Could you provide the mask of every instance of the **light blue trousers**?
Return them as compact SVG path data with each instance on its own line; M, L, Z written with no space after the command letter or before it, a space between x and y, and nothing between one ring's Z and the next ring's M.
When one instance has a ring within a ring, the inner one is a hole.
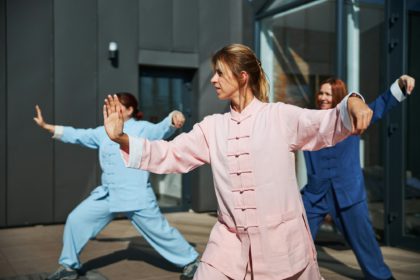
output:
M74 269L78 269L81 267L79 255L84 247L90 239L94 237L115 217L115 213L111 212L108 197L96 200L90 196L79 204L69 215L65 224L63 240L63 247L59 262L63 266ZM166 219L162 214L156 202L148 207L149 208L124 213L134 226L153 248L167 260L177 266L182 267L194 261L199 256L196 251L183 237L175 228L171 227Z

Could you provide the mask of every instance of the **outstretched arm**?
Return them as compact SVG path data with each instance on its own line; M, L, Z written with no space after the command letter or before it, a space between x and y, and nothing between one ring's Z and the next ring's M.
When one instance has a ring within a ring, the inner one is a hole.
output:
M372 118L373 112L364 102L362 102L360 98L354 98L358 96L350 95L347 105L348 106L348 110L352 125L352 134L362 134L367 128L370 124ZM402 75L398 80L398 85L400 89L410 95L413 90L415 85L415 80L411 77L407 75ZM392 90L393 84L391 87L391 92Z
M176 130L176 129L180 128L184 125L185 121L185 117L180 111L174 110L165 118L161 122L154 124L147 122L148 126L145 137L150 140L157 140L169 138Z
M86 147L95 149L98 148L101 136L103 135L103 131L101 127L94 129L78 129L68 126L53 125L46 123L42 116L42 112L39 106L37 104L35 107L36 111L36 115L33 119L38 126L46 130L52 134L54 139L59 140L65 143L76 144Z
M371 123L373 123L381 119L385 114L396 106L401 102L406 99L407 95L410 95L413 91L415 84L415 79L407 75L402 75L399 79L394 82L388 90L379 96L372 102L368 105L373 111L373 115Z
M119 144L121 148L127 167L138 168L160 174L165 173L185 173L199 166L210 162L210 155L207 141L202 128L203 124L196 124L190 133L182 133L173 140L169 142L165 141L152 141L142 138L129 137L127 134L123 133L123 121L119 102L117 97L108 96L103 109L105 129L110 139Z
M210 153L207 141L205 135L206 125L204 120L202 123L196 124L190 132L181 134L172 140L168 141L161 140L157 141L150 141L147 139L133 137L129 136L129 153L122 152L122 155L127 167L138 168L159 174L178 173L185 173L191 171L197 167L210 162Z
M344 98L335 108L327 110L313 110L303 109L292 105L280 104L279 110L281 123L283 123L284 131L287 140L289 144L290 150L316 150L334 145L351 134L361 134L366 129L370 122L372 112L364 102L363 98L358 93L351 93Z

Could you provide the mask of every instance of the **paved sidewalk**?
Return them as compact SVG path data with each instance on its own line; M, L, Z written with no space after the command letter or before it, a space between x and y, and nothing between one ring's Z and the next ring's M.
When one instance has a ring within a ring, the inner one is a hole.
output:
M81 258L87 273L82 279L97 280L101 279L124 280L138 279L153 280L166 280L179 279L180 270L166 261L151 248L127 220L116 220L106 227L95 240L90 241L82 253ZM58 267L57 261L61 248L63 225L51 225L4 229L0 229L0 279L20 280L41 279ZM325 279L363 279L362 275L352 252L344 244L340 236L322 233L317 241L318 259L322 274ZM217 219L213 216L208 214L187 213L171 213L166 215L171 224L179 229L190 243L194 245L201 254L207 242L210 229ZM403 280L420 280L420 252L413 252L396 248L381 247L387 263L391 268L396 279Z

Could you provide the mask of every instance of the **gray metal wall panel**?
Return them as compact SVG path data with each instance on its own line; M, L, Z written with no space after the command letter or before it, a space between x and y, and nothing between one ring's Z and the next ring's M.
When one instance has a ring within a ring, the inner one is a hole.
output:
M101 104L98 104L97 95L97 0L66 0L64 1L55 1L54 12L54 70L55 80L54 89L55 93L54 106L56 124L69 125L80 128L96 127L98 123L97 117L101 109ZM81 200L85 198L98 183L97 176L97 151L75 145L65 144L56 140L54 158L55 165L54 222L63 222L69 213Z
M173 40L173 50L176 52L191 52L195 53L198 52L198 24L199 20L198 3L196 0L173 0Z
M6 0L0 0L0 227L6 226L6 159L6 114L7 110L6 103L6 40Z
M198 119L200 120L207 115L220 112L225 112L229 110L229 104L217 99L214 89L210 82L212 71L210 61L211 55L220 48L231 43L243 43L252 47L252 43L253 34L244 34L253 30L253 10L248 1L228 1L218 0L212 1L200 0L199 3L199 60L200 58L198 89ZM192 205L194 210L198 212L216 210L217 204L215 196L211 171L208 166L199 169L194 176L197 181L197 187L192 187L193 195Z
M242 33L243 29L242 24L242 8L243 4L242 1L229 1L229 10L230 16L226 17L231 20L230 21L229 26L230 36L230 40L233 42L237 43L242 42Z
M228 19L231 15L231 7L222 0L209 1L203 0L199 0L199 7L200 14L199 21L199 44L200 66L199 70L198 99L198 121L202 120L204 116L215 113L224 112L230 107L228 103L218 100L213 87L210 82L212 71L210 61L211 55L218 49L231 42L231 30L230 23L239 20L235 18ZM214 190L211 169L207 166L199 169L197 173L198 179L197 186L192 188L192 207L195 211L199 212L215 210L217 205ZM217 14L217 20L214 19Z
M138 60L139 64L144 66L148 65L149 66L156 66L184 68L191 68L195 69L198 68L199 62L199 57L197 53L168 52L147 50L140 49L139 51Z
M243 43L251 47L255 50L255 45L254 47L255 41L255 23L254 10L251 2L250 4L248 0L242 0L243 5L242 6L242 38L241 38Z
M199 53L202 60L208 60L212 53L218 49L231 42L230 37L230 22L236 19L229 19L230 13L229 5L227 5L225 0L215 0L211 1L203 0L199 0L199 35Z
M159 50L164 51L171 51L173 44L173 29L172 25L173 21L173 9L172 11L173 0L156 0L152 1L148 0L138 0L139 8L138 12L139 18L139 47L143 49Z
M53 145L47 134L36 126L32 119L34 115L34 104L40 104L44 109L44 116L48 119L52 120L52 0L43 0L32 2L21 0L9 0L7 4L7 86L7 148L8 152L7 163L8 172L7 179L7 220L9 226L27 224L50 222L52 218L52 160Z
M0 148L8 143L7 150L9 158L6 163L8 180L1 191L8 190L7 199L8 225L22 225L26 223L60 222L81 198L86 196L97 180L96 152L50 140L47 134L32 124L33 107L37 102L42 106L45 118L55 123L80 127L89 127L102 124L101 106L105 95L117 91L128 91L138 95L138 68L139 50L189 55L193 59L187 64L198 68L193 85L198 106L192 112L193 117L200 120L206 115L227 110L228 104L217 99L209 81L211 77L210 56L217 49L231 42L239 42L246 37L241 17L246 13L242 5L250 4L244 0L239 3L220 0L209 1L205 0L159 0L155 1L141 0L115 1L110 0L68 1L43 0L33 4L18 0L0 0L7 3L7 48L11 50L7 55L8 63L7 74L9 86L7 90L7 104L7 130L3 129L5 141L0 139ZM214 210L216 206L210 168L204 167L193 173L194 209L198 211ZM112 64L108 57L108 46L111 41L117 42L119 47L118 64ZM69 110L69 106L76 99L77 112ZM165 65L160 66L180 67L185 65Z
M102 0L98 2L99 18L98 52L99 78L99 105L102 105L103 100L107 94L113 93L119 91L127 91L132 93L137 96L138 94L138 85L139 77L137 60L138 56L138 0L117 1L107 0ZM108 46L111 41L117 42L119 50L118 57L118 67L113 66L108 58ZM102 124L102 112L98 118Z

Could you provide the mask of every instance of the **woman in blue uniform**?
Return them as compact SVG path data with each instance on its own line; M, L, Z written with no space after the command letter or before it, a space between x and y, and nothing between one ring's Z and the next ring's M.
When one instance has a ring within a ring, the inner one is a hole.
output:
M102 184L94 189L90 195L83 201L69 214L64 228L63 247L59 262L61 267L47 278L51 280L64 279L76 279L81 266L79 255L89 239L94 237L119 213L124 213L134 226L156 251L169 261L177 266L184 268L182 278L187 279L192 277L198 264L198 253L182 236L175 228L171 227L165 217L160 212L153 190L149 181L149 173L143 170L126 168L120 156L119 145L109 139L103 126L91 129L77 129L67 126L59 126L45 123L40 108L36 105L36 113L35 122L42 128L52 133L54 138L65 143L78 144L85 147L99 150L99 159L102 172L101 180ZM125 123L124 129L126 133L155 140L166 138L173 134L176 129L182 127L185 121L183 114L178 111L174 111L158 124L153 124L146 121L140 121L141 115L136 98L128 93L118 93L117 95L122 105L122 112Z
M304 153L307 170L308 183L302 190L303 200L313 240L325 216L330 214L338 228L344 236L354 252L366 279L392 279L392 273L384 261L369 218L364 181L359 156L359 148L360 136L355 135L347 138L333 147L325 148L318 151L305 151ZM389 89L368 105L373 111L371 123L381 119L386 113L400 102L405 99L406 95L411 93L414 87L414 79L403 74ZM327 109L334 108L347 93L346 87L343 81L332 77L321 83L320 89L315 98L317 109Z

